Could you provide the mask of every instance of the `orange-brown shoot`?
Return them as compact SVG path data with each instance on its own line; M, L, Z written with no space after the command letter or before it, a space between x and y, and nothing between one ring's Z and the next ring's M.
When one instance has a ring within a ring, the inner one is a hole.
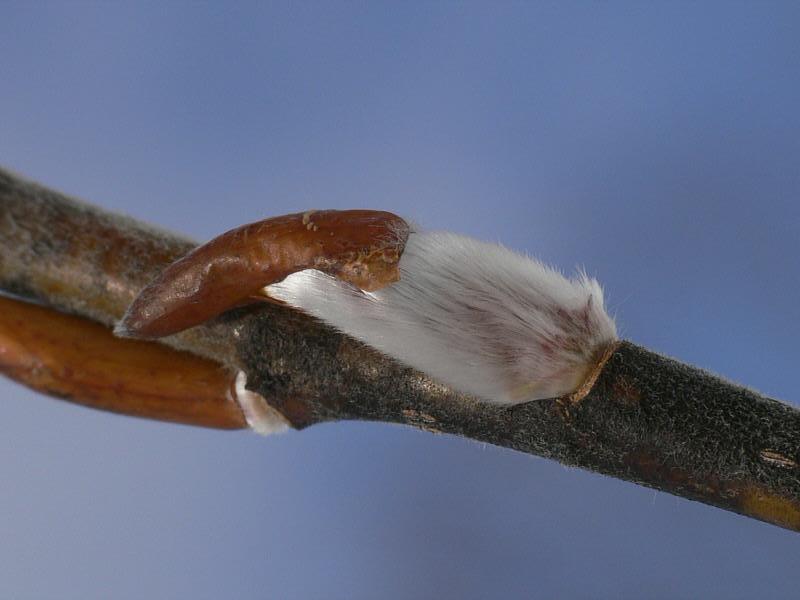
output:
M118 339L108 328L87 319L62 313L43 307L0 296L0 372L33 389L80 404L103 410L146 418L221 429L241 429L248 426L233 394L233 374L217 363L152 342Z
M143 338L157 338L173 334L202 323L229 309L252 301L265 286L282 280L292 273L307 269L316 269L351 283L366 291L375 291L399 279L398 263L407 239L409 227L405 221L392 213L368 210L325 210L293 214L269 219L236 228L199 247L165 269L159 277L145 288L133 302L116 330L119 335Z

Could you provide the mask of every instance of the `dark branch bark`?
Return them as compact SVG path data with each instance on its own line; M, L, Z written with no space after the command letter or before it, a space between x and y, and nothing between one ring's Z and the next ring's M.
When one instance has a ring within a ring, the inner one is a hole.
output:
M800 411L624 341L612 350L583 396L528 403L509 408L491 405L460 395L295 311L267 304L230 312L211 323L162 340L173 347L188 350L246 372L249 384L299 428L325 421L360 419L401 423L467 437L545 457L724 508L794 530L800 530ZM0 170L0 289L109 325L119 319L136 293L168 264L193 246L189 241L78 202Z

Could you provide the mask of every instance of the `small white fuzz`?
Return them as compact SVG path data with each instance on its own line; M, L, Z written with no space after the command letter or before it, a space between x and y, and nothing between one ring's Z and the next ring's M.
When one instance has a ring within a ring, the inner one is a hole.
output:
M260 434L265 435L284 432L291 427L283 415L268 404L261 395L246 389L247 377L243 371L239 371L235 378L235 388L236 400L241 408L247 422L251 429Z
M582 273L573 281L541 263L496 245L445 232L410 233L400 264L400 281L371 294L317 271L306 269L264 289L267 294L315 316L345 333L454 388L492 402L510 404L561 396L573 392L582 384L599 351L617 338L614 322L604 310L602 290L598 282Z

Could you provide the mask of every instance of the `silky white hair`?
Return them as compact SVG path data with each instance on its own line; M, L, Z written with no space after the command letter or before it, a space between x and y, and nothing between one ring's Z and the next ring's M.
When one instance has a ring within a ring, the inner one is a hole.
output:
M583 382L601 350L616 339L616 326L604 309L603 292L597 281L583 273L571 280L541 263L500 246L445 232L411 232L399 264L400 280L375 292L367 292L315 270L301 271L265 288L265 293L324 321L344 333L456 389L491 402L509 404L560 396L575 391Z
M262 435L268 435L276 433L281 433L290 429L290 424L284 415L276 409L269 405L261 395L246 388L247 377L244 371L237 371L234 382L234 397L251 429Z

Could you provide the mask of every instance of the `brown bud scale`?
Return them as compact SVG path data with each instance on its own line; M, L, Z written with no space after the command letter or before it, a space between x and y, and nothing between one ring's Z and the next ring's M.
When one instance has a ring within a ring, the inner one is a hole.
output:
M375 291L399 279L398 263L407 239L409 227L405 221L392 213L369 210L328 210L299 213L268 219L236 228L199 247L166 268L158 278L146 287L133 302L117 329L118 334L132 337L157 338L173 334L202 323L231 308L252 302L265 286L282 280L292 273L307 269L316 269L348 282L366 291Z
M57 312L48 308L0 296L0 373L38 391L97 409L146 418L221 429L240 429L248 426L234 397L234 374L215 362L153 342L119 339L105 326L81 317Z

